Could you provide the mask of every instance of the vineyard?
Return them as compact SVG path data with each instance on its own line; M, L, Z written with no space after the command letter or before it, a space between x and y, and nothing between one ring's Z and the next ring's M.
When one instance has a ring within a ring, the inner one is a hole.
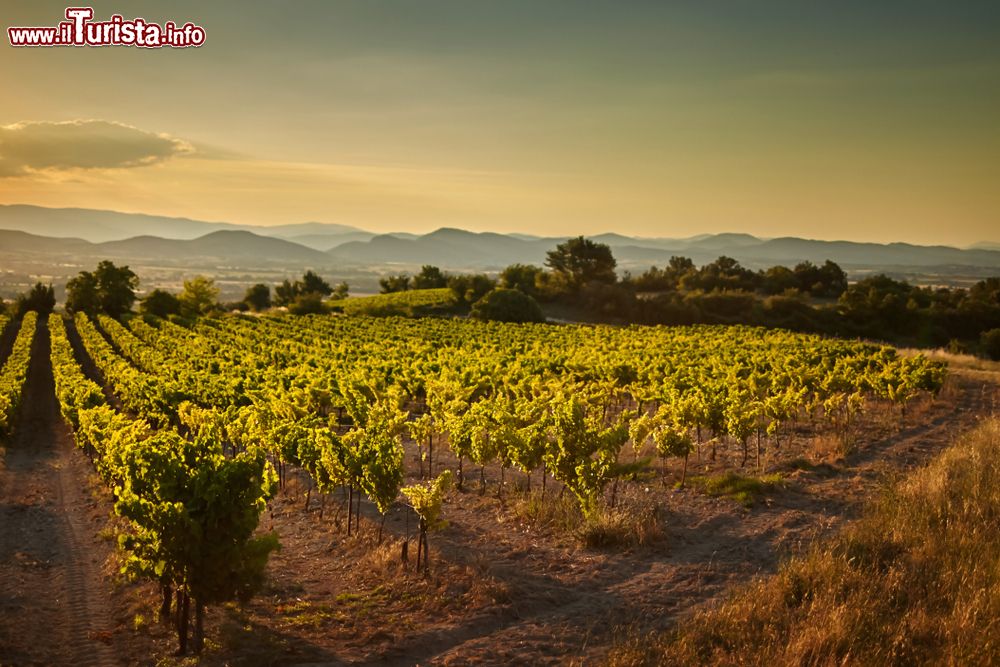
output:
M754 464L760 468L762 453L779 448L783 428L796 420L819 419L844 432L869 398L901 406L921 392L938 392L945 378L944 366L921 357L900 358L889 348L751 328L628 328L521 326L438 320L378 319L231 319L199 322L191 331L163 321L158 328L135 318L128 327L103 315L97 324L79 313L75 322L85 348L127 412L152 428L213 441L235 453L263 451L281 474L288 465L305 469L320 493L344 486L364 494L384 513L397 500L403 481L403 435L409 435L420 449L420 475L434 475L434 443L444 444L458 460L458 487L464 484L466 463L482 468L490 464L558 481L573 493L585 514L601 508L606 484L636 469L621 463L623 449L629 442L637 455L652 449L657 457L686 459L710 443L714 456L719 446L738 446L741 466L747 466L750 440L754 440ZM69 412L86 411L92 390L79 405L73 392L62 392Z
M447 288L411 290L361 297L354 297L333 302L335 307L350 315L411 315L417 313L439 309L446 309L455 305L455 297L453 291Z
M758 482L800 455L802 434L827 434L849 452L873 413L902 420L910 403L930 400L946 383L945 365L878 345L747 327L631 327L519 325L436 318L300 317L231 317L198 320L189 329L163 320L132 318L124 322L82 314L48 316L49 355L59 410L113 501L123 574L155 584L161 618L173 615L182 652L187 648L189 614L193 614L193 649L204 646L206 608L260 592L283 531L270 531L291 501L298 518L318 531L332 519L342 537L354 536L371 553L384 543L413 547L412 576L432 577L440 555L442 572L449 567L446 550L435 552L434 532L446 526L458 497L472 497L489 522L499 506L498 531L510 522L511 507L540 498L577 514L584 525L599 525L638 493L670 496L672 487L707 489L705 471ZM0 436L14 429L36 326L33 312L24 318L0 375Z

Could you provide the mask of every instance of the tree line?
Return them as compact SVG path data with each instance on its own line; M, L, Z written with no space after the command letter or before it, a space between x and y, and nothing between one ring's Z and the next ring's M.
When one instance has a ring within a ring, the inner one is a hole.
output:
M451 288L459 302L470 306L494 291L513 290L543 304L567 309L572 317L617 323L684 325L695 324L751 324L839 336L875 338L901 344L946 347L956 352L976 352L1000 360L1000 278L987 278L968 288L920 287L880 274L850 284L843 269L830 259L821 264L805 261L790 267L779 265L756 271L742 266L735 258L723 256L698 268L689 257L673 256L664 267L653 267L638 275L617 272L617 263L609 246L583 237L565 240L548 253L543 266L516 264L506 267L495 279L486 275L446 274L435 266L425 266L414 276L390 275L380 280L383 293L442 287ZM535 310L532 304L524 300L513 313L488 314L484 319L532 321L518 312Z
M513 322L544 322L546 309L574 319L624 323L680 325L697 324L751 324L839 336L875 338L899 344L944 347L956 352L974 352L1000 360L1000 277L988 278L966 288L920 287L880 274L849 284L845 271L830 259L819 265L807 261L788 267L779 265L755 272L726 255L699 267L689 257L673 256L663 268L654 266L641 274L619 273L610 247L582 236L564 241L548 252L543 266L517 263L496 274L451 274L427 264L416 274L386 275L379 280L383 295L416 290L449 289L454 297L450 312L480 319ZM220 304L214 281L201 275L185 281L179 295L155 288L139 301L139 312L165 318L189 319L215 312L285 307L293 314L324 313L339 310L337 302L348 296L349 286L343 282L335 287L311 270L295 281L287 279L273 287L262 282L249 287L242 301ZM94 271L84 271L67 283L67 311L105 314L117 318L130 311L137 300L138 276L127 267L103 260ZM42 314L51 312L56 302L51 285L37 284L9 308L16 317L32 309Z

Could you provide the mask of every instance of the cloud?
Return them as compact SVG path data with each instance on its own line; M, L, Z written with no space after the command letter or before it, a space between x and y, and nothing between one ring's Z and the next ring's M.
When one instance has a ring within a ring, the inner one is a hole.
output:
M194 152L193 146L187 142L159 133L148 132L122 123L102 120L74 120L62 122L32 121L0 126L0 178L28 175L39 172L69 172L80 170L124 169L151 165L168 160L173 157Z

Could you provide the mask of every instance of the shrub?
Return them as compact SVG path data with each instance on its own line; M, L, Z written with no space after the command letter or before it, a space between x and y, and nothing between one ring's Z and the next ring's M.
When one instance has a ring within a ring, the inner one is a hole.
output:
M294 315L321 314L325 312L322 295L317 292L310 292L296 297L294 301L289 307L289 312Z
M1000 327L981 333L980 341L983 351L990 359L996 360L1000 360Z
M521 323L528 322L544 322L545 318L538 303L531 297L517 290L501 288L491 291L473 305L470 316L477 319L496 321Z

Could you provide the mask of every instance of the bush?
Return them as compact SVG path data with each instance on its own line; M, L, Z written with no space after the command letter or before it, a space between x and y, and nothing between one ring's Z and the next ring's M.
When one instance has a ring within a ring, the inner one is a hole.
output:
M318 291L299 295L289 307L289 312L294 315L321 314L325 312L322 295Z
M166 318L170 315L175 314L179 314L181 310L181 304L178 298L174 295L164 290L156 289L150 292L140 303L140 312L143 314L153 315L160 318Z
M495 321L522 323L527 322L544 322L545 318L539 305L533 298L517 290L500 288L492 291L473 304L470 316L477 319Z
M980 337L980 342L984 353L991 359L996 360L1000 360L1000 328L996 328L983 332Z
M484 274L462 274L448 276L447 285L454 294L456 301L460 304L473 304L491 291L496 287L496 281Z

